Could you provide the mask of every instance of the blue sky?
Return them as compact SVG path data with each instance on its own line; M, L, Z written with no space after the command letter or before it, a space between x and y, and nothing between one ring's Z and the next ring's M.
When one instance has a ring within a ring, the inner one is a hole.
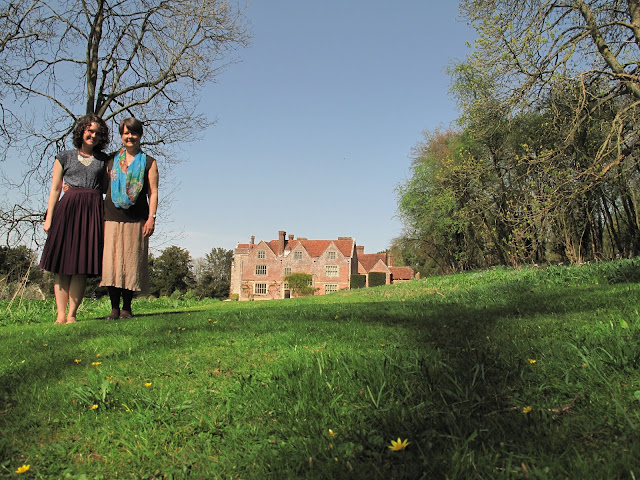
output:
M206 86L200 106L217 123L202 133L203 140L183 147L184 162L174 169L170 178L161 179L160 198L176 178L181 183L173 194L170 211L159 209L164 232L182 233L161 245L159 237L151 244L160 250L173 243L190 251L192 258L201 257L216 247L231 249L255 235L256 241L276 239L279 230L310 239L334 239L340 236L351 236L370 253L384 250L402 231L394 188L410 175L411 150L422 138L422 131L447 126L457 118L456 105L448 93L450 80L445 71L454 59L463 60L475 35L459 15L456 1L416 0L385 1L381 0L251 0L246 14L252 25L252 45L235 53L239 61L218 76L218 83Z

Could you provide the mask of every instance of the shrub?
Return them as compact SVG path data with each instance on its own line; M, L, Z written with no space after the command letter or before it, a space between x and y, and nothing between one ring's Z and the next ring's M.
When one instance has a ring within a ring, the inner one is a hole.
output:
M357 274L353 274L352 276L351 274L350 284L350 288L353 289L364 288L366 285L366 277L365 275Z
M387 284L386 283L386 273L380 272L372 272L370 273L369 274L369 287L373 287L383 285Z
M312 295L316 290L311 286L313 278L311 274L301 273L293 273L286 276L284 280L288 282L293 295L300 296L305 296Z

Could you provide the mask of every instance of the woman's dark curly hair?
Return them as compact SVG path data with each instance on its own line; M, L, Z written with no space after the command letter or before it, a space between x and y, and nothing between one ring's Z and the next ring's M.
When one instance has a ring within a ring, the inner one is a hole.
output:
M76 122L73 129L73 145L77 148L81 148L83 141L83 136L86 129L93 123L97 123L99 127L97 142L94 146L94 151L101 151L109 144L109 130L103 119L94 114L88 114L79 118Z

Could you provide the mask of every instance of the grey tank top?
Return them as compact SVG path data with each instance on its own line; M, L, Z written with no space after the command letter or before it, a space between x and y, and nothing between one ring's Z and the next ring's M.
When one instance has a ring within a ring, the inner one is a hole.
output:
M87 188L91 189L102 190L103 178L107 157L105 153L97 152L94 157L88 165L83 164L78 158L78 149L59 152L56 157L62 166L64 182L71 187L78 188Z

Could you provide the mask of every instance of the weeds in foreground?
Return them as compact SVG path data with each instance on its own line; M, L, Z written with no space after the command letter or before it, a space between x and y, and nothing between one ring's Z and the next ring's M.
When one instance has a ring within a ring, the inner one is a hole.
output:
M640 331L638 262L632 260L572 268L489 270L307 299L265 302L169 303L170 299L133 305L141 315L124 321L98 320L108 312L108 304L88 301L77 325L53 326L44 306L29 302L23 317L16 313L0 330L0 403L0 476L7 478L337 478L636 478L640 470L640 373Z

